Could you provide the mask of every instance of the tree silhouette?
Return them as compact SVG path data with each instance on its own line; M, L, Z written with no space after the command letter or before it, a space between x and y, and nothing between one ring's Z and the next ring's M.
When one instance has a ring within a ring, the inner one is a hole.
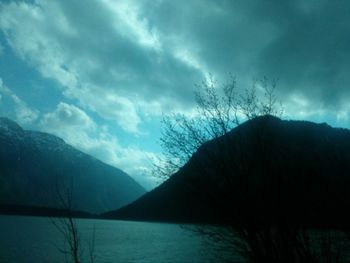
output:
M265 77L263 79L255 81L251 87L242 90L238 90L236 79L231 74L229 80L225 83L221 85L211 76L208 81L203 81L197 85L194 93L196 105L195 113L191 116L183 114L173 113L163 116L162 125L163 126L160 142L162 148L163 158L157 162L156 170L156 174L166 178L175 172L185 164L198 149L201 145L210 140L218 138L226 134L233 128L237 126L243 121L252 119L259 116L270 115L281 116L283 113L283 108L281 104L277 99L275 92L276 86L276 81L271 81Z
M287 178L295 178L300 181L293 185L292 189L288 189L289 182L282 182L286 188L277 188L276 181L284 163L283 158L287 158L292 168L294 159L288 155L283 155L283 149L279 149L278 145L271 144L267 137L265 124L270 117L262 118L258 128L254 130L249 138L238 129L238 133L233 143L232 136L227 136L231 129L240 125L243 121L255 119L260 116L281 116L283 111L282 107L275 95L276 81L270 81L266 78L256 82L249 88L239 91L235 80L232 76L226 84L219 86L215 80L205 81L198 85L195 93L196 111L190 115L180 114L172 114L164 116L161 141L164 157L158 164L156 168L157 173L166 178L170 176L191 159L197 170L210 183L198 182L198 178L192 181L188 180L189 185L196 193L200 193L204 203L215 204L217 215L222 215L227 231L214 233L201 227L198 231L230 242L233 248L247 260L251 262L346 262L346 254L349 243L346 232L337 230L326 230L318 231L310 229L304 222L291 222L293 207L281 207L295 200L289 200L288 193L285 200L274 200L282 189L290 192L291 196L298 196L300 204L303 200L303 196L298 195L298 185L303 187L306 178L293 177L295 170L287 171ZM200 147L214 139L216 143L214 148ZM254 160L255 167L251 167L251 160ZM200 148L200 154L192 156ZM245 152L247 148L251 149L250 153ZM262 209L261 204L265 205Z
M69 187L63 180L60 186L57 180L56 183L56 193L59 207L64 213L62 216L54 218L50 218L51 222L62 236L64 242L63 246L58 246L58 250L64 255L67 262L82 263L84 254L84 245L82 241L81 233L78 228L78 223L76 218L76 213L73 209L73 203L74 199L73 196L74 182L73 178L71 178ZM88 254L89 262L91 263L95 262L96 257L95 252L95 228L94 226L92 235L91 240L87 241Z

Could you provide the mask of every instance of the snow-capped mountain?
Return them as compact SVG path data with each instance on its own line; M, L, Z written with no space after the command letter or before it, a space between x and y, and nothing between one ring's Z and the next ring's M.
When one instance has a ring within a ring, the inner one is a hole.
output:
M119 169L106 164L82 152L67 144L60 138L46 133L24 130L16 123L6 118L0 118L0 204L28 205L57 207L61 207L60 195L65 198L72 197L72 209L82 210L95 213L99 213L117 208L127 204L141 196L145 191L141 186L125 173Z

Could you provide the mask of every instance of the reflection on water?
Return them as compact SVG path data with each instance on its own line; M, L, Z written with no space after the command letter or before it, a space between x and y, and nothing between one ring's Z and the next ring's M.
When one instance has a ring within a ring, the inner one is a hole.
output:
M225 245L209 238L208 236L199 234L188 226L184 227L174 224L148 223L142 222L78 219L78 226L83 242L85 255L87 256L87 242L91 240L95 227L95 246L96 262L192 262L228 262L240 261L232 257ZM62 236L56 229L48 218L16 216L0 216L0 262L16 263L21 262L65 262L64 255L58 251L63 247L64 241Z

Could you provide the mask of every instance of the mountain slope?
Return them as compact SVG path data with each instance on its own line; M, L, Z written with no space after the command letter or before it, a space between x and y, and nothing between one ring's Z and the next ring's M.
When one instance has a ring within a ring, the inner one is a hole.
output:
M322 225L348 224L350 218L346 213L350 205L350 148L350 131L345 129L336 129L327 125L303 121L284 121L271 116L263 116L244 123L225 135L202 145L185 166L164 183L126 207L104 214L105 218L115 218L141 220L230 223L245 223L260 224L276 222Z
M145 193L144 189L124 172L77 150L56 136L44 133L24 130L14 122L6 118L0 118L0 204L28 205L56 207L60 206L59 196L61 195L65 198L72 193L72 209L82 210L94 213L100 213L112 209L116 209L133 201Z

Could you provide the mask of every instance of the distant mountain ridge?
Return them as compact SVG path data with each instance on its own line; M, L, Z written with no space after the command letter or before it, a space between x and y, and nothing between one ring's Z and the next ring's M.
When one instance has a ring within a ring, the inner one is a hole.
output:
M0 205L23 205L57 207L61 204L57 196L67 194L66 188L73 188L68 192L72 194L72 203L73 209L85 211L92 213L99 213L118 208L131 202L145 193L145 189L121 170L106 164L82 152L67 144L60 138L46 133L24 130L16 123L6 118L0 118Z
M105 213L102 217L120 219L160 221L217 223L263 224L269 222L316 225L349 225L350 217L347 212L350 205L350 130L333 128L324 123L320 124L304 121L285 121L272 116L262 116L246 122L235 128L227 134L204 144L181 169L160 186L146 194L134 202L118 210Z

